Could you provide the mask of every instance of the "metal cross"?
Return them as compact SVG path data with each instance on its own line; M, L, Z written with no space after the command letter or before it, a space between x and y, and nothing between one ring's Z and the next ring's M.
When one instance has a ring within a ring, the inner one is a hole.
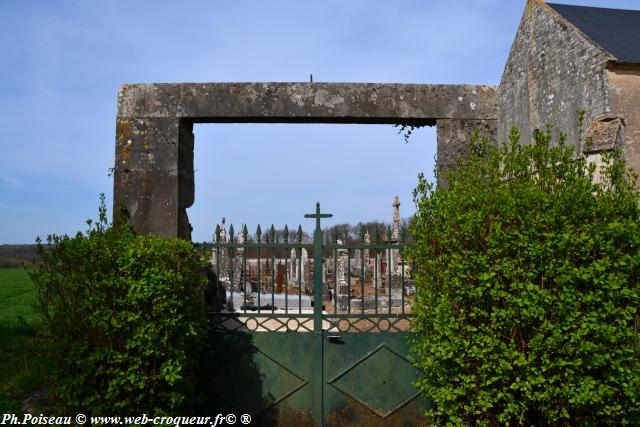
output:
M321 230L320 223L320 219L323 218L329 218L333 216L332 214L326 214L320 213L320 204L321 203L317 202L316 207L316 213L314 214L305 214L304 217L307 218L315 218L316 220L316 230Z

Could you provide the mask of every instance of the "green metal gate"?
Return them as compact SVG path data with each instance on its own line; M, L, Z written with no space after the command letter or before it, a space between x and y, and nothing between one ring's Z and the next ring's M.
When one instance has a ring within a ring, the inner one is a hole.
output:
M216 231L213 262L217 278L228 293L217 298L219 309L211 313L210 370L206 376L208 412L251 416L251 425L282 426L404 426L425 425L427 421L423 414L427 404L413 385L423 374L408 362L408 337L410 333L410 308L407 296L412 290L403 258L404 233L389 229L385 240L374 237L373 242L362 233L359 244L346 244L334 238L325 245L320 219L332 216L321 212L317 203L315 213L304 216L317 220L312 244L303 241L301 227L291 242L286 226L281 240L277 239L274 227L263 237L259 226L254 241L249 241L246 225L237 238L231 225L227 242L222 228ZM304 252L313 252L313 261L308 257L307 267L313 264L313 280L306 280Z

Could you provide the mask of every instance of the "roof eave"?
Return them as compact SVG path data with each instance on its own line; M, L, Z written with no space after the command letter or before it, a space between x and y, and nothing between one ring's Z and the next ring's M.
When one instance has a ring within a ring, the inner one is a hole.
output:
M561 21L574 30L578 35L582 37L596 48L602 52L607 57L605 61L607 66L612 62L618 62L618 58L602 46L587 35L561 14L553 8L541 0L537 0L536 3L542 7L549 11Z
M640 69L640 62L633 62L621 60L613 59L607 61L606 66L607 69L619 68L630 69Z

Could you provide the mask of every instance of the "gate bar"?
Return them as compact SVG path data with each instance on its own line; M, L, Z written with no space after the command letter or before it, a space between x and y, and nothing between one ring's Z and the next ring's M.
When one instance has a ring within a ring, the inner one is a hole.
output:
M313 417L316 425L320 426L324 425L323 418L324 413L323 402L323 350L324 340L322 326L323 286L322 280L323 244L323 234L320 224L321 218L329 218L333 216L332 214L322 214L320 210L320 203L317 201L315 214L304 214L305 218L316 218L316 226L314 232L314 271L313 275L314 297L313 303L314 311L314 325L315 357L314 382Z

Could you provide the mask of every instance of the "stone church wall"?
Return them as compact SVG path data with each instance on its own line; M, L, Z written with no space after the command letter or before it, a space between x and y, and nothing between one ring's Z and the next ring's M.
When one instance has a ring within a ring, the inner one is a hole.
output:
M584 132L592 118L610 114L608 102L608 81L605 66L611 55L592 42L548 6L537 0L529 0L509 56L497 94L498 140L504 142L512 126L518 127L522 136L522 142L529 142L534 129L553 124L555 137L561 132L567 133L569 143L578 143L578 111L585 110Z

